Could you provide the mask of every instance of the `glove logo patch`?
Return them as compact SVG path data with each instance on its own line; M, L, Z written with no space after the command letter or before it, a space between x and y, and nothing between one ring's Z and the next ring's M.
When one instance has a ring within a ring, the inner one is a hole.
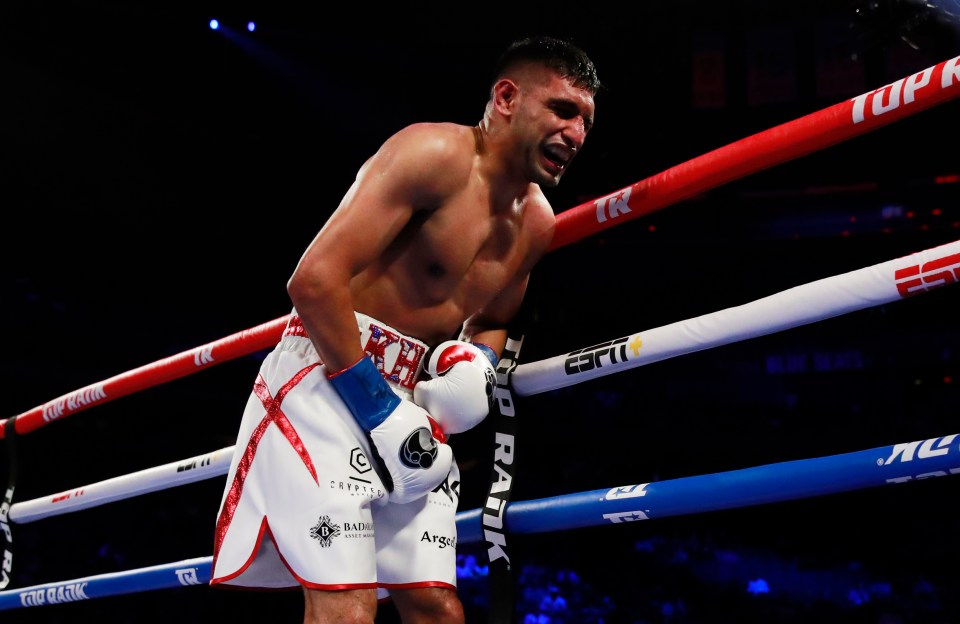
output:
M494 401L494 390L497 384L496 375L493 369L486 368L484 369L486 381L485 391L488 401L488 406L492 408Z
M421 427L409 434L401 446L399 452L399 459L405 466L415 469L429 469L433 464L438 452L438 446L429 429Z

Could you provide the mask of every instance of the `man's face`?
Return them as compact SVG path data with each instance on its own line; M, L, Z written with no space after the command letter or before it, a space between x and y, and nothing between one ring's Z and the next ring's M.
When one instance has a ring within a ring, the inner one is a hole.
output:
M548 70L543 69L521 85L522 102L517 117L520 132L526 146L528 175L533 182L545 187L555 187L573 159L582 147L586 136L593 124L595 108L593 96L587 91L574 86L571 82Z

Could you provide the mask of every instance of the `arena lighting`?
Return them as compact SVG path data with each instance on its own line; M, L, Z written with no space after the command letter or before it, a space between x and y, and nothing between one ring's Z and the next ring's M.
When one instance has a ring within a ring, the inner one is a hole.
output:
M753 595L768 594L770 590L768 582L762 578L758 578L755 580L749 580L747 588L747 592Z
M220 30L221 24L219 20L215 18L209 19L209 25L210 29L215 30ZM251 33L255 31L257 27L255 22L251 20L246 23L246 30Z

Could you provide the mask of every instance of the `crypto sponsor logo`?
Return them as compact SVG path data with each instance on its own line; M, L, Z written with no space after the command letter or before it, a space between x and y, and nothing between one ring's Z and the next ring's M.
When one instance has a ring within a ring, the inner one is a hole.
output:
M364 474L371 471L372 467L364 452L358 447L351 449L350 458L350 466L360 474Z
M430 534L429 531L424 531L420 540L421 543L426 542L429 544L436 545L440 550L448 547L452 548L456 548L456 537L450 537L437 534Z
M310 536L318 541L321 547L328 547L332 544L332 539L340 535L340 526L331 522L330 517L326 515L322 515L318 520L317 524L310 529Z
M384 490L364 481L351 477L347 480L331 480L329 483L329 489L346 492L352 496L361 496L371 499L375 499L383 498L386 494Z
M605 362L610 365L626 362L628 358L628 349L634 357L638 356L643 343L638 334L621 338L571 352L567 356L564 362L564 370L567 375L572 375L603 367Z
M894 277L899 294L903 298L922 293L935 288L960 281L960 253L949 255L920 264L915 264L895 271Z

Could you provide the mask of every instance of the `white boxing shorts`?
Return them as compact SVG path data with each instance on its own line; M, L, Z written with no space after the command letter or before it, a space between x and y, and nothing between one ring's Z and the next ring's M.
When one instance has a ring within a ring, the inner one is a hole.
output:
M372 462L371 443L327 379L325 369L294 310L278 346L264 359L243 415L216 523L211 584L263 589L308 588L322 590L377 588L381 600L393 589L428 587L456 587L456 518L460 478L456 460L445 482L427 496L405 505L388 503L387 490ZM357 313L363 347L393 389L404 399L409 401L428 349L424 343L405 336L378 321Z

